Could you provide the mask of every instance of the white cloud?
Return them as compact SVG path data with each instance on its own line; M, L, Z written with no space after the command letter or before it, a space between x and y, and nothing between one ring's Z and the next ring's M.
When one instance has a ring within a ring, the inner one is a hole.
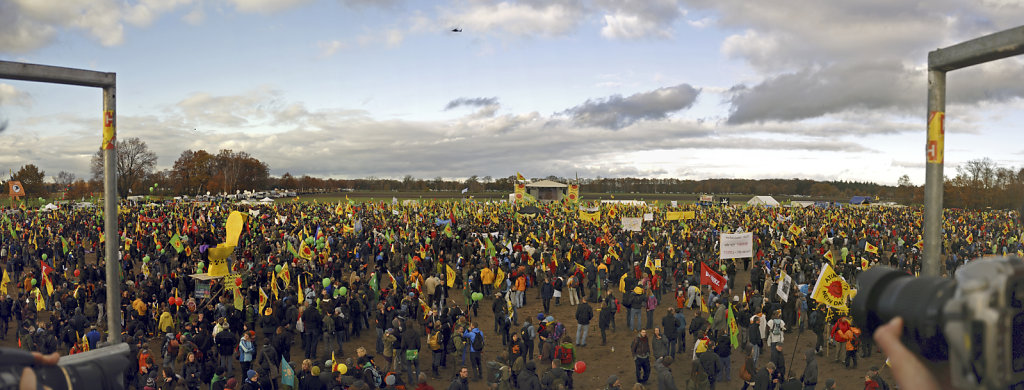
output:
M10 84L0 83L0 107L5 106L11 106L30 107L32 103L31 96L26 92L19 90Z
M337 53L338 51L347 47L347 44L341 41L337 40L330 41L321 41L316 44L321 51L321 57L330 57Z
M468 7L462 7L457 11L443 11L442 20L448 20L463 27L467 32L504 33L519 36L559 36L574 31L586 13L582 1L565 0L563 1L526 1L522 2L500 1L482 1L472 2Z
M601 30L601 35L606 38L613 39L633 39L654 37L659 38L672 38L673 23L686 15L686 11L679 5L677 0L637 1L613 0L598 0L596 6L603 9L605 13L603 17L604 26Z
M115 0L5 0L0 3L0 51L26 52L44 46L53 40L60 29L69 29L82 30L105 46L115 46L124 43L124 23L143 28L149 26L162 15L183 6L191 4L193 0L140 0L134 3L123 2Z
M312 0L225 0L240 11L244 12L264 14L271 14L301 6L312 2Z

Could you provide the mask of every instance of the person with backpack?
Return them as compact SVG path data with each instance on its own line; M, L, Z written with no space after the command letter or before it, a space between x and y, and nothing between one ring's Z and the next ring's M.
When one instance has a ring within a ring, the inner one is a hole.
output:
M561 340L561 344L555 347L555 360L559 362L559 367L566 372L567 381L566 382L566 389L573 389L573 378L574 367L576 360L574 345L571 339L568 335L564 335Z
M646 330L641 329L637 336L633 340L631 344L631 355L633 356L635 363L635 369L636 381L639 383L646 383L650 375L650 357L651 349Z
M811 331L815 333L816 336L815 353L820 353L824 347L824 334L825 330L824 317L824 313L819 309L812 309L808 315L808 325Z
M566 372L560 368L559 360L555 359L550 362L551 368L541 377L541 383L544 389L559 389L566 385L568 378Z
M786 323L781 317L781 310L776 310L772 319L768 321L766 325L767 331L767 344L771 345L777 343L783 343L786 329Z
M525 360L531 360L534 355L535 340L537 337L537 331L530 318L527 318L524 322L520 331L521 333L520 339L521 339L524 346L523 357L524 355Z
M676 353L678 334L678 320L674 317L674 308L669 308L667 311L665 316L661 318L661 323L665 337L667 340L669 355L674 357Z
M835 322L831 328L830 335L830 343L836 347L836 354L834 358L834 362L840 362L845 353L845 344L848 340L845 335L847 330L850 328L850 324L848 320L844 315Z
M441 321L435 321L431 330L427 337L427 345L432 353L432 362L431 366L432 372L432 377L440 379L439 370L444 352L442 344L441 329Z
M589 324L593 316L593 310L587 301L586 297L581 299L576 311L575 317L577 321L577 329L575 341L575 344L579 346L585 346L587 337L589 332Z
M463 337L468 341L470 362L476 373L475 380L479 380L483 378L481 358L481 354L484 348L484 337L481 331L479 330L477 321L471 324L471 329L464 332Z
M489 361L487 364L488 371L487 382L488 389L495 390L511 390L511 368L507 363L507 355L503 353L503 354L496 356L495 360Z
M845 346L846 356L844 363L845 367L856 369L858 361L858 356L857 352L860 347L860 336L861 332L860 329L851 325L843 332L843 336L846 340ZM852 367L850 366L852 361Z

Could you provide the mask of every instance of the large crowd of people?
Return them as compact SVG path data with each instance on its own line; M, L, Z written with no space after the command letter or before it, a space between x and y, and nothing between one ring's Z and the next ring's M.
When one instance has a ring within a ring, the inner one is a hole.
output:
M578 350L606 342L609 329L635 333L628 354L634 362L636 378L607 377L606 388L715 388L738 377L737 388L773 389L797 382L801 388L834 387L817 368L824 351L853 370L877 349L842 310L817 304L801 286L812 284L825 263L852 284L863 269L882 264L913 274L921 270L921 210L909 207L766 208L762 207L547 203L528 210L511 203L464 200L321 203L294 201L259 206L222 202L122 204L119 215L122 339L133 348L126 384L135 389L431 389L436 382L448 389L573 389L573 374L582 371ZM3 338L14 336L20 348L74 355L106 344L103 214L95 208L44 210L4 209L0 221L0 258L4 265L0 318ZM943 269L949 274L966 262L987 254L1020 254L1022 227L1015 212L945 210L943 230ZM753 257L720 260L720 233L753 232ZM804 353L804 367L788 367L781 351L792 331L815 333L817 345ZM215 250L228 239L227 219L232 210L245 213L244 224L222 270ZM701 266L710 268L729 280L720 293L701 285ZM553 317L551 303L575 305L574 319ZM874 366L865 377L865 386L887 387ZM794 278L790 293L777 291L781 271ZM621 217L642 217L640 231L624 229ZM480 316L493 317L492 329L481 329ZM749 273L749 284L736 286L739 273ZM667 216L675 211L694 211L683 218ZM743 354L742 365L731 364L733 354ZM373 343L352 343L366 333ZM589 333L595 323L601 339Z

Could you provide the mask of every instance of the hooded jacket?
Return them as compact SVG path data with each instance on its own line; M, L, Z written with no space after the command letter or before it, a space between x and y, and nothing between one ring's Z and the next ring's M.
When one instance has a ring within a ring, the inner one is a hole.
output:
M809 350L805 351L806 363L803 373L801 376L801 381L804 385L813 386L818 382L818 365L816 360L816 356L813 350Z

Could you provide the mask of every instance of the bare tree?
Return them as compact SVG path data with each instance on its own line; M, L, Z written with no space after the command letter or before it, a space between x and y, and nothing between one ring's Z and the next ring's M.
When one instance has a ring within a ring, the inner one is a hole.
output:
M142 180L150 175L154 170L157 160L156 154L149 149L146 143L139 138L134 137L117 141L117 179L118 193L122 198L132 193L139 193L142 187ZM99 149L92 159L91 166L91 172L95 180L103 180L104 170L103 151Z

